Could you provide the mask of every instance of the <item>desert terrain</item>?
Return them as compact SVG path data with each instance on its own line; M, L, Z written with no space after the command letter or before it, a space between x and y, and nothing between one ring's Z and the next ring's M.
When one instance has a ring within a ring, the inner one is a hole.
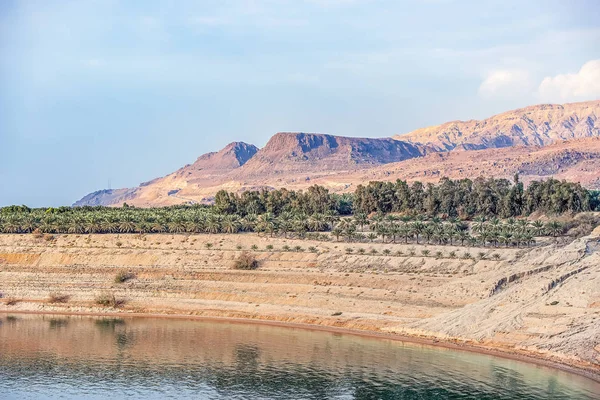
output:
M275 134L263 148L241 142L231 143L221 150L202 155L195 161L166 176L153 179L131 188L101 190L88 194L73 204L77 206L90 205L121 206L124 202L140 207L162 206L189 203L210 203L218 191L242 192L261 188L299 190L317 184L337 193L353 192L358 184L363 184L371 180L437 182L442 176L453 179L485 177L512 178L518 172L525 183L551 177L577 182L589 189L600 189L600 129L597 121L600 114L600 101L593 101L560 105L543 104L510 111L483 120L455 121L418 130L389 138L356 138L314 133L282 132Z
M224 317L340 328L419 338L539 358L578 368L598 377L600 368L600 227L590 235L567 243L549 238L528 249L368 243L323 242L248 234L226 235L215 234L181 235L0 235L0 312L136 313L194 317ZM231 269L234 259L247 250L261 263L257 270L244 271ZM97 298L108 293L120 302L118 307L97 305ZM114 278L125 271L131 273L131 278L119 283ZM300 246L302 252L284 248ZM391 250L393 255L385 255L384 249ZM356 254L361 247L366 254Z

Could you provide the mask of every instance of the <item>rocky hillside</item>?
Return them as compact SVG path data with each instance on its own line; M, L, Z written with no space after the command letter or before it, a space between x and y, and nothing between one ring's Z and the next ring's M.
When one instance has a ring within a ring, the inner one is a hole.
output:
M417 157L422 155L421 149L413 144L389 138L376 139L370 138L355 138L309 133L277 133L269 141L236 175L241 176L250 176L260 174L285 173L294 170L303 170L307 172L315 170L345 170L389 163Z
M456 149L475 150L516 146L543 146L561 141L600 136L600 122L598 118L600 114L600 101L585 102L561 105L545 104L532 106L503 113L484 120L454 121L440 125L419 129L404 135L399 135L394 138L430 147L438 151L447 151Z
M481 121L457 121L422 129L392 138L356 138L310 133L276 133L260 151L255 145L238 142L231 143L222 150L200 156L193 164L187 165L172 174L143 183L136 188L100 191L89 194L74 205L120 205L124 202L138 206L170 205L188 202L210 202L213 195L220 189L238 192L251 189L278 187L301 189L316 183L338 192L353 190L353 186L366 180L389 180L402 179L432 181L444 176L455 178L485 176L510 177L517 172L523 175L525 181L551 176L578 181L590 188L600 188L600 100L562 105L537 105L500 114Z
M218 152L213 152L202 155L193 164L189 166L189 169L198 170L221 170L221 171L234 169L242 166L254 156L259 150L256 146L242 142L233 142Z

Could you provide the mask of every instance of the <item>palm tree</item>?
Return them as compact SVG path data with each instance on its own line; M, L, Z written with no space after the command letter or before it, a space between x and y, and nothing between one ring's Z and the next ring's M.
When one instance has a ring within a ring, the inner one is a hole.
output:
M368 226L369 225L369 221L367 215L363 213L358 213L354 215L354 221L361 229L361 231L364 231L364 226L366 225Z
M346 237L347 241L351 241L356 231L356 225L355 227L354 223L347 223L344 228L343 233L344 231L344 236Z
M535 236L542 236L544 233L544 224L542 221L538 220L535 220L531 225L533 229L533 232Z
M457 237L460 241L461 242L461 246L464 246L464 242L469 239L470 234L469 236L468 232L462 230L458 232Z
M481 233L485 228L486 218L483 216L478 216L474 219L473 230L473 231L477 233Z
M245 231L254 231L256 227L257 222L257 218L256 214L248 214L242 219L241 223L242 229Z
M276 220L272 213L264 213L266 214L262 214L259 218L258 226L261 231L269 233L272 238L274 233L277 229Z
M324 230L327 229L328 225L323 214L314 214L309 218L308 223L308 225L310 229L310 230L319 232Z
M334 227L333 231L332 229L332 234L335 236L337 241L339 241L340 236L343 234L343 231L339 225L338 223L338 226Z
M401 225L397 225L393 228L394 230L394 244L395 242L395 235L398 234L403 237L404 237L405 241L406 245L407 244L410 237L412 237L413 233L412 229L411 228L408 224L404 223Z
M423 229L423 234L424 234L429 245L431 243L431 239L433 235L434 237L435 231L435 229L433 225L431 224L425 224L424 231Z
M208 233L215 234L220 232L221 228L221 222L218 216L214 214L209 214L206 221L206 229Z
M424 231L425 227L425 226L421 221L417 221L413 223L412 222L411 228L412 232L415 235L417 244L419 244L419 235Z
M563 227L559 222L555 221L551 221L546 224L546 231L551 235L556 238L558 236L563 233Z
M504 233L500 233L499 238L499 242L505 245L505 247L507 247L511 244L512 240L512 234L507 232L502 232Z
M239 216L235 215L227 215L223 218L222 227L222 228L224 232L229 234L233 234L238 232L240 227Z

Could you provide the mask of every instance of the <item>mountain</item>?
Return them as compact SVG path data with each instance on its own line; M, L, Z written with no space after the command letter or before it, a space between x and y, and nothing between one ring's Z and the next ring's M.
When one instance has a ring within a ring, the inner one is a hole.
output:
M96 191L82 198L74 205L120 205L124 202L142 207L211 201L217 191L223 189L236 192L264 188L304 189L313 184L319 184L337 192L351 191L358 184L374 180L394 180L398 179L435 181L444 176L455 178L474 178L478 176L511 177L518 171L525 182L551 176L577 181L590 188L600 188L600 100L562 105L537 105L507 112L479 121L456 121L418 130L391 138L355 138L324 134L283 132L275 134L262 149L248 143L234 142L219 151L202 155L194 162L168 175L141 184L134 188Z
M255 176L265 174L278 174L295 171L311 172L317 170L326 170L330 171L361 168L405 160L423 155L419 147L411 143L390 138L354 138L312 133L298 133L282 132L273 136L268 142L244 167L237 171L236 176Z
M561 141L600 136L600 122L598 118L600 114L600 101L585 102L561 105L545 104L528 107L511 111L496 115L484 120L456 121L448 122L441 125L424 128L402 135L395 136L395 138L428 147L437 151L448 151L456 149L473 150L519 146L543 146Z
M190 169L197 170L225 171L237 168L243 165L255 155L259 150L256 146L242 142L233 142L218 152L213 152L202 155L190 166Z

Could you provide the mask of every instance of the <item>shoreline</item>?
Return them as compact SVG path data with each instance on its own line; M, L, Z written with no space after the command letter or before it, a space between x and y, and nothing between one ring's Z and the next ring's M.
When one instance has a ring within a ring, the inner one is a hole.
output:
M0 310L0 314L49 315L91 317L152 318L187 320L259 325L286 328L344 334L374 339L382 339L441 348L458 351L462 351L502 358L554 369L573 374L600 383L600 372L584 367L562 362L547 358L535 353L525 354L518 351L513 351L476 345L471 343L455 343L455 341L366 330L362 330L315 324L277 321L261 319L177 314L164 314L129 312L86 312L62 311Z

